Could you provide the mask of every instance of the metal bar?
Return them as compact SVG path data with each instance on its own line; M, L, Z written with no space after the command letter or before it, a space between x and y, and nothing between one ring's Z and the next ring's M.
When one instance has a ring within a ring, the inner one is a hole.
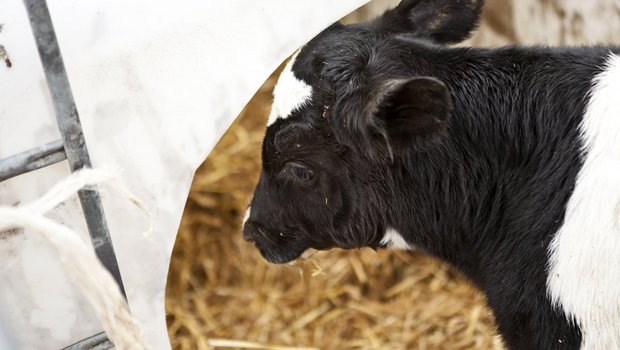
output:
M24 0L28 14L29 19L43 67L54 107L57 120L65 150L71 170L75 171L91 165L79 117L51 19L48 7L45 0ZM121 276L98 191L95 187L79 191L78 194L85 216L92 243L98 257L115 279L123 295L126 296Z
M0 160L0 182L19 175L48 166L67 159L62 141L61 139L38 147L28 150L7 158Z
M105 333L106 332L101 332L64 348L61 350L106 350L114 348L114 344L110 342Z

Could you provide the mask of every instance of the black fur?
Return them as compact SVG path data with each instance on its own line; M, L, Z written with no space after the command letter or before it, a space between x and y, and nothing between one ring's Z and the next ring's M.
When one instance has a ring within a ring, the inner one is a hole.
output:
M279 264L295 259L306 249L378 247L387 227L395 228L410 244L457 267L485 292L505 342L511 349L579 349L581 332L562 311L551 306L546 290L548 245L563 221L566 203L571 195L582 160L579 129L594 76L601 71L608 53L619 49L600 46L556 49L537 47L509 47L498 49L450 48L439 44L463 40L475 26L483 1L406 1L371 23L346 26L334 24L307 44L302 50L292 68L296 75L314 88L311 102L285 119L279 119L268 128L263 145L263 169L251 205L251 215L244 228L244 238L253 241L266 259Z

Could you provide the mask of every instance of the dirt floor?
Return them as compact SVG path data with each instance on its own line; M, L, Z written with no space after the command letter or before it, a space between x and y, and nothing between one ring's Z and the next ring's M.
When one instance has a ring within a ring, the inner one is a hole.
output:
M493 320L485 306L483 296L455 272L430 258L416 253L365 250L320 252L305 260L282 267L266 263L255 248L242 240L240 230L241 219L257 179L260 163L260 148L271 100L271 90L275 81L273 76L261 88L197 173L191 191L173 254L167 293L167 307L169 330L174 349L267 348L368 349L498 349L502 347L495 331Z

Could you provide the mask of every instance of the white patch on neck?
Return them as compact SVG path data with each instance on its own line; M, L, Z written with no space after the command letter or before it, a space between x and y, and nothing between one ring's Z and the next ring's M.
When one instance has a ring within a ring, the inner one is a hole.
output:
M549 274L547 278L547 289L553 303L563 309L569 319L573 319L582 331L582 349L594 350L603 349L620 349L620 57L612 54L607 62L606 70L595 78L589 101L581 127L585 158L583 166L578 175L574 191L567 205L564 222L549 246Z
M267 123L268 126L274 123L277 118L286 118L290 116L293 111L300 108L311 99L312 91L312 87L296 77L295 76L292 67L301 49L294 54L285 67L280 75L273 92L274 98L271 111Z
M388 227L385 234L380 243L380 244L384 245L389 248L395 249L406 250L413 250L413 247L407 243L400 233L394 229Z

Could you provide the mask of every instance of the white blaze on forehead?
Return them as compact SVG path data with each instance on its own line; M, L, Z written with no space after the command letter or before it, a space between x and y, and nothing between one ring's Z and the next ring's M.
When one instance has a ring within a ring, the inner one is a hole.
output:
M581 128L585 156L583 166L578 175L574 190L567 204L564 222L549 246L549 274L547 278L547 288L552 301L564 311L569 319L574 320L582 332L582 349L620 349L620 57L611 54L605 71L595 78Z
M413 250L413 247L405 241L405 240L399 232L392 228L388 228L385 234L380 243L385 246L390 248L404 250Z
M296 77L293 72L292 67L300 51L299 49L293 56L287 64L280 75L273 92L274 98L267 125L273 124L277 118L287 118L295 110L303 106L306 102L310 100L312 93L312 87Z

